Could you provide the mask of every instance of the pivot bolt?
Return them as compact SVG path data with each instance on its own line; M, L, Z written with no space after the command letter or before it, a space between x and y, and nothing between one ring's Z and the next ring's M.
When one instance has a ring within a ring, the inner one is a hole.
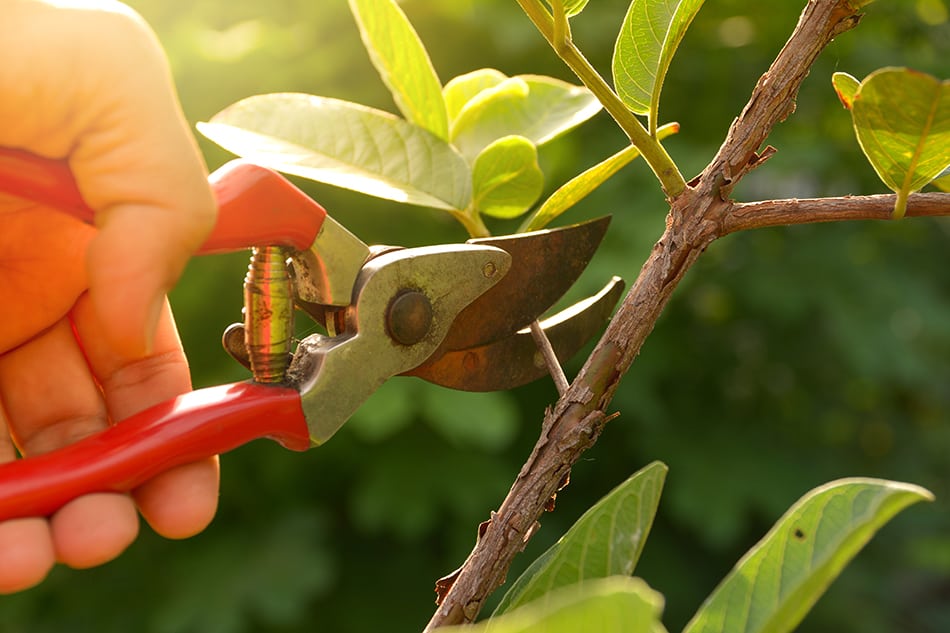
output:
M408 346L416 344L425 338L429 332L433 318L432 306L428 298L424 293L417 291L405 291L392 300L387 312L387 326L391 338L400 344Z

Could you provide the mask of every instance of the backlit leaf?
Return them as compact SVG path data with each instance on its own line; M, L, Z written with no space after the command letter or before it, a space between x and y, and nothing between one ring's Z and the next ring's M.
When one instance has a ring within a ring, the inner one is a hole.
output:
M537 601L504 615L474 625L440 628L439 633L576 633L589 631L600 633L656 633L665 632L660 620L664 602L662 596L640 579L621 576L613 576L555 590L545 601Z
M783 633L793 630L844 567L883 525L905 507L922 500L933 500L930 492L917 486L881 480L855 478L836 481L811 491L791 508L762 540L743 558L706 601L685 629L683 633Z
M523 137L517 136L508 136L495 141L483 150L474 161L473 170L473 201L477 210L483 214L500 218L514 218L526 212L540 196L543 186L543 175L538 162L537 151L533 143Z
M655 129L660 94L671 60L689 25L703 4L703 0L632 0L629 7L614 48L612 67L615 89L626 106L636 114L647 115L651 123L651 131Z
M483 90L467 102L453 122L451 133L451 141L470 162L486 147L499 138L514 135L524 136L538 147L582 123L601 110L601 105L587 89L549 77L530 75L522 75L510 78L491 88Z
M557 588L614 575L628 576L632 574L651 528L668 468L660 462L654 462L636 473L589 509L560 540L532 563L507 592L496 610L496 614L506 613L524 604L550 604L555 594L551 592Z
M860 82L854 77L847 73L841 72L835 72L832 77L833 86L839 99L844 107L849 110L852 108L854 97L860 86Z
M427 131L391 114L345 101L301 94L281 93L247 98L227 108L199 127L203 134L229 151L275 169L321 182L404 203L454 210L467 208L471 200L471 175L465 160L446 142Z
M927 74L900 68L887 68L876 71L865 78L854 97L852 112L855 130L862 149L883 182L899 195L894 214L896 218L902 217L906 207L906 197L935 179L950 163L950 81L941 81Z
M349 0L352 12L357 21L362 39L373 63L384 82L390 90L397 106L407 120L429 131L443 139L448 138L448 120L439 79L423 44L408 19L394 0Z
M520 228L519 233L541 229L588 195L626 165L640 155L639 151L635 146L630 145L572 179L556 190ZM660 127L656 133L659 140L679 131L679 124L673 123Z
M471 99L484 90L494 87L509 78L496 69L485 68L458 76L449 81L443 89L443 96L446 106L450 122L454 121L462 109Z

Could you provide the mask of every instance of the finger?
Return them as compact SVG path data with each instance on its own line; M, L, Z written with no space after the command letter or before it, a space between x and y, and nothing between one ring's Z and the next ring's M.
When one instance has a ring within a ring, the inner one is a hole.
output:
M138 515L134 504L128 495L109 493L94 493L76 499L68 503L56 512L49 521L51 537L57 560L76 569L84 569L100 565L113 559L123 552L138 536Z
M112 347L100 343L103 330L108 325L101 321L89 298L85 296L80 298L72 314L77 334L82 342L90 366L102 388L111 419L120 421L153 405L189 391L191 386L188 368L167 302L163 303L151 356L133 361L115 353ZM199 532L207 526L216 512L219 477L217 459L213 458L169 470L136 489L134 496L143 515L156 532L170 538L183 538Z
M45 578L55 563L55 554L46 520L39 518L18 519L0 523L0 594L7 594L23 590L38 584ZM7 418L0 402L0 464L12 460L16 457L12 442L6 430Z
M12 520L0 523L0 594L14 593L34 586L43 581L54 565L56 559L49 528L46 520L39 518L28 518Z
M106 427L108 423L105 405L75 338L69 320L63 319L27 343L0 356L0 393L11 434L25 457L50 451L79 440ZM85 567L110 560L122 552L136 538L138 527L137 515L131 498L125 495L101 494L84 496L73 501L55 514L48 527L43 524L57 560L73 567ZM43 546L36 527L17 527L4 527L6 538L16 538L10 531L26 530L32 535L31 550Z
M26 343L0 356L0 397L3 401L11 435L22 453L27 456L45 453L78 440L108 426L105 406L97 387L73 335L68 319L62 319Z

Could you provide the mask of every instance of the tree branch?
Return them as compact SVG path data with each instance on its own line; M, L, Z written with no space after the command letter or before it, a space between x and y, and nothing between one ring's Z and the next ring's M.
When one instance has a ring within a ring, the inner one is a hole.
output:
M505 581L511 561L524 547L545 508L582 454L593 445L609 419L605 411L622 377L629 368L676 286L706 247L721 235L749 228L825 220L890 217L894 196L831 199L827 201L776 201L741 205L729 199L729 193L743 175L764 161L774 150L757 151L774 127L794 110L798 89L816 57L833 38L856 25L859 19L848 0L809 0L789 41L756 85L749 100L710 165L671 204L667 226L618 311L573 384L546 413L539 439L498 511L482 527L477 544L456 575L439 586L446 592L425 631L433 631L436 627L475 621L485 599ZM921 194L913 198L911 215L948 214L946 194Z
M775 200L750 203L739 203L732 206L725 215L722 222L722 235L757 228L813 223L850 220L891 220L897 195L848 196L828 198ZM950 193L924 193L911 195L908 200L907 216L913 217L950 215Z

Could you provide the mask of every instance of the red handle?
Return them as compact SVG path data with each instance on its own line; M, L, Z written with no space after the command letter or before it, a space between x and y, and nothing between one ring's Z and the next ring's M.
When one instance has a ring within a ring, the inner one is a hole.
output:
M205 254L234 251L253 246L273 245L291 247L297 250L308 250L314 242L327 214L324 208L275 171L236 159L216 170L209 178L218 206L218 218L212 233L199 250L199 254Z
M324 208L275 171L243 161L232 161L214 172L209 178L219 209L217 223L212 233L199 250L200 254L228 252L255 246L278 245L306 251L313 243L327 214ZM85 202L66 161L44 158L22 150L0 147L0 190L64 211L85 222L92 223L95 213Z
M49 515L69 501L86 493L111 491L128 492L166 469L231 450L256 438L267 437L292 450L303 450L311 446L298 392L292 388L248 383L236 383L198 390L159 404L95 435L52 452L0 465L0 521L12 518Z

